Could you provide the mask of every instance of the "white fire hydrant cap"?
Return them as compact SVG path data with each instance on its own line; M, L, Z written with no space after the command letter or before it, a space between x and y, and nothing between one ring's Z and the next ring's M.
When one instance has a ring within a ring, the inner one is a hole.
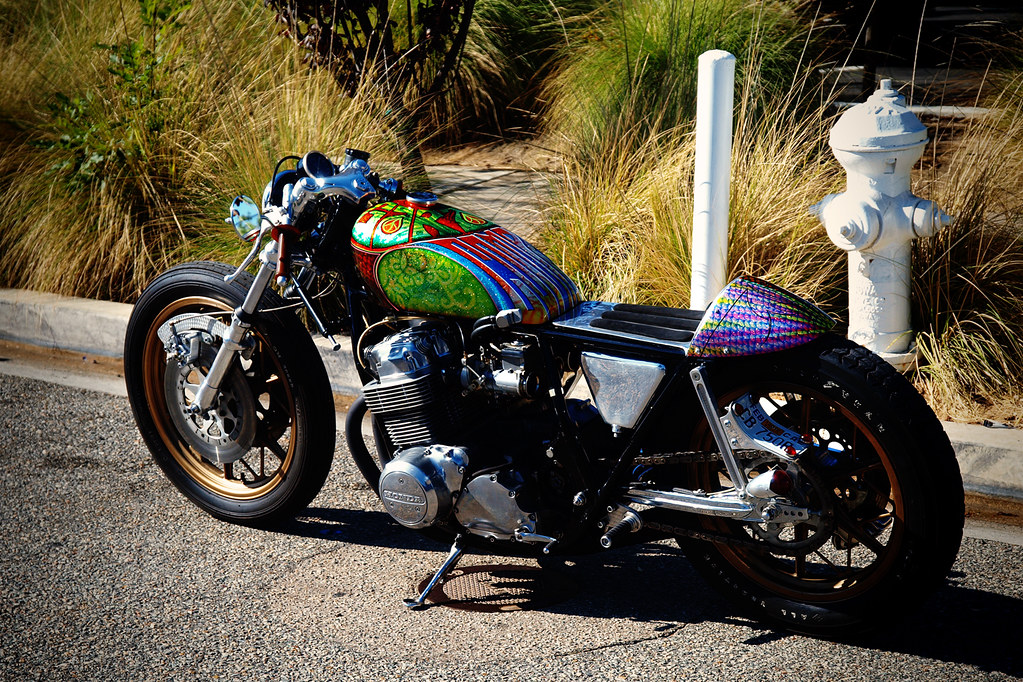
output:
M904 97L894 90L890 79L882 79L878 89L864 102L852 107L843 114L831 129L829 143L834 150L851 152L892 151L925 145L928 140L927 130L917 116L906 107Z

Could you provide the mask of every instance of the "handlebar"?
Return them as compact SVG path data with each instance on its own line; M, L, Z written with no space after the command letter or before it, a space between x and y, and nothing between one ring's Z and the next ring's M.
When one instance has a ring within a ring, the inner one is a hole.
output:
M306 209L315 203L315 199L325 196L340 196L355 205L377 192L367 176L372 172L365 160L357 159L341 170L338 174L327 177L305 177L297 181L292 188L289 211L293 224L297 222Z

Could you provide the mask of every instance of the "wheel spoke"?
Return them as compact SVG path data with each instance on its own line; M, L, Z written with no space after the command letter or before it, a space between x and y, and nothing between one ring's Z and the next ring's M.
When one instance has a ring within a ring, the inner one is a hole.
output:
M244 459L240 459L242 460L238 460L252 475L254 478L254 480L258 480L260 477L247 461Z
M877 487L877 485L871 480L862 477L858 479L859 483L871 491L881 499L887 499L890 494L888 490L883 490Z
M798 579L804 577L805 572L806 554L796 555L794 563L795 575ZM795 536L797 541L805 540L808 536L808 529L802 524L800 524L795 527Z
M847 511L843 509L836 509L836 518L839 526L849 534L853 538L857 540L872 551L879 557L885 552L886 548L869 533L858 526L854 519L850 518Z
M843 477L862 479L862 476L867 473L872 471L883 470L883 464L876 462L867 465L861 466L843 473Z
M826 556L818 549L813 553L817 556L832 568L840 576L846 576L851 575L856 572L849 567L841 567L837 565Z
M286 459L287 453L284 449L278 442L271 440L267 440L263 445L268 449L283 463Z

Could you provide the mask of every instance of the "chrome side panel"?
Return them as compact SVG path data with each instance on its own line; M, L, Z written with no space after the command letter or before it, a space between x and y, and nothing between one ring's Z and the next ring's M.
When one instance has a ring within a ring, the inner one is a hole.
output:
M662 364L616 357L585 351L581 356L581 364L597 408L606 423L619 428L633 428L646 408L666 373L666 368Z

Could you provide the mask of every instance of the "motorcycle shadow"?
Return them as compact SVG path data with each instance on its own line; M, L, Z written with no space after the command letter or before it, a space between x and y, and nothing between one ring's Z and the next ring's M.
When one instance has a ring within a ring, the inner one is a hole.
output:
M542 572L533 559L511 559L498 563L484 551L469 551L449 580L440 585L434 599L450 607L490 612L528 609L586 617L633 620L654 623L656 631L668 635L687 624L713 622L753 628L756 633L743 643L748 646L765 646L797 635L768 629L747 618L727 600L709 588L675 544L663 542L576 556L559 557L541 561ZM1023 676L1023 654L1018 646L1023 599L967 586L966 574L957 572L917 610L897 622L882 623L880 632L845 642L852 646L974 666L986 672ZM446 545L396 525L385 512L336 508L310 508L301 516L277 529L281 532L303 537L388 548L430 551L437 554L437 562L422 566L423 584L440 563ZM490 584L491 591L454 594L453 580L473 578ZM1023 580L1023 576L1013 576L1008 583Z
M576 616L631 620L656 623L655 631L669 633L686 624L720 619L731 611L726 601L707 586L674 543L665 542L598 551L592 554L560 556L540 559L487 554L486 548L468 548L458 567L431 593L430 608L445 607L481 612L535 610ZM335 508L307 508L301 515L279 527L275 531L302 537L393 549L433 551L438 560L422 566L422 587L440 564L448 545L399 526L384 512ZM466 588L466 581L477 586Z
M987 673L1023 678L1023 653L1019 646L1020 617L1023 613L1023 599L964 586L959 582L967 574L954 570L943 587L938 590L915 612L893 622L880 623L877 631L863 636L850 638L843 644L888 653L898 653L960 665L969 665ZM759 629L760 633L746 640L742 644L757 646L772 645L783 639L799 637L795 634L769 629L750 622L751 627Z
M420 534L401 527L392 521L387 513L379 511L332 508L319 508L309 507L298 516L277 527L275 531L299 537L336 541L366 546L416 550L439 550L443 545Z

